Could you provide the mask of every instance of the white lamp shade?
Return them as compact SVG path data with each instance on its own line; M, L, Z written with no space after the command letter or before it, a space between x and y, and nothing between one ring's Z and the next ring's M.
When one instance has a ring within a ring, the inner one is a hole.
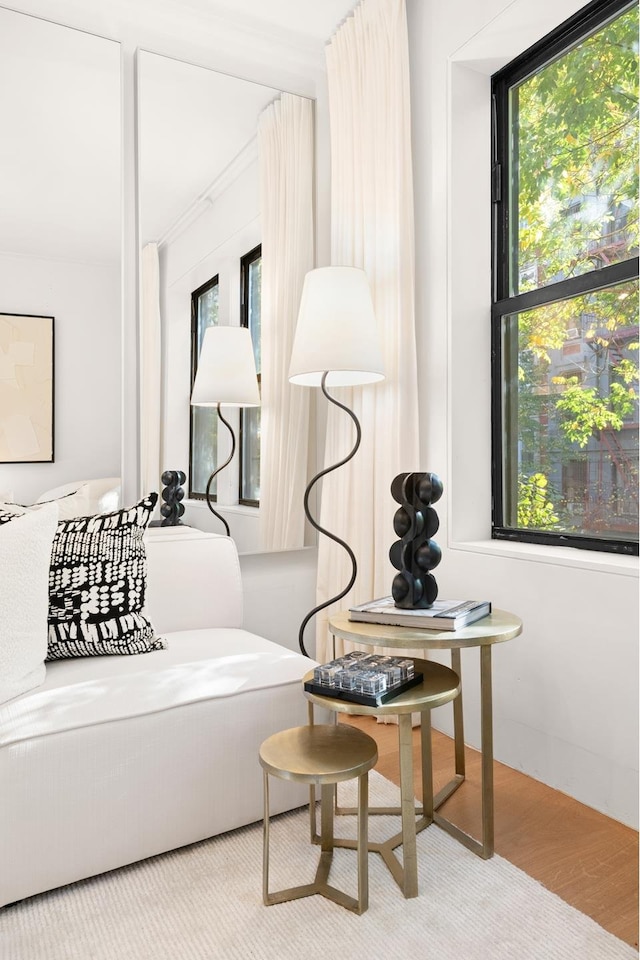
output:
M260 398L252 343L249 330L244 327L214 326L206 329L199 358L196 376L191 397L191 405L214 406L219 403L237 407L260 406Z
M305 276L289 371L289 379L292 383L310 386L319 386L323 373L328 371L327 386L338 386L364 384L384 379L384 369L377 328L368 280L363 270L351 267L332 266L312 270Z

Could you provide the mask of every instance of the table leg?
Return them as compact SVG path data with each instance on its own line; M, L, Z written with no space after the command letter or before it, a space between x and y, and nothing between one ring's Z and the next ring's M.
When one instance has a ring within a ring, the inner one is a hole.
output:
M421 754L422 776L422 815L427 824L433 822L433 807L434 803L433 792L433 775L431 729L431 710L423 710L421 714Z
M333 818L333 784L321 784L321 850L324 852L329 852L333 850L334 831Z
M263 904L269 905L269 843L270 839L269 828L269 788L268 775L265 769L263 773L264 820L263 818Z
M493 734L492 711L492 680L491 645L481 646L480 657L481 714L482 785L482 826L483 830L482 847L482 857L487 860L494 855L494 796L493 773Z
M322 784L320 788L321 794L321 853L313 882L269 893L270 824L269 815L269 785L268 772L263 770L264 794L263 847L263 903L268 906L318 894L358 914L362 913L368 908L367 813L368 794L367 789L367 774L360 778L364 783L364 789L360 788L358 796L360 817L358 827L358 900L328 883L335 843L333 813L333 784Z
M316 801L316 792L315 785L311 784L309 789L310 791L309 810L310 822L310 832L311 842L316 844L320 843L320 836L317 832ZM309 701L308 706L308 722L310 726L314 726L314 706L313 702ZM332 785L333 792L335 812L338 813L337 800L337 785ZM339 722L337 713L332 714L331 722L335 724Z
M463 715L462 682L461 659L461 651L459 647L451 650L451 664L452 668L459 678L461 683L461 687L459 695L453 701L454 732L455 754L455 774L464 780L465 774L464 726Z
M465 761L462 686L461 657L460 648L451 649L451 665L461 682L460 692L453 702L455 773L453 779L443 786L434 798L434 809L438 810L444 803L461 785L465 779Z
M367 849L380 855L406 898L418 897L418 877L416 836L433 821L433 786L430 711L421 711L421 768L424 800L421 808L416 806L414 796L412 717L409 713L398 716L399 765L400 769L400 806L388 807L368 807L368 782L366 786L366 814L401 815L401 831L383 842L368 842ZM338 808L338 812L343 815L359 814L358 838L333 838L333 846L359 850L360 859L360 831L365 829L360 795L357 807ZM393 852L401 845L403 849L402 864ZM320 842L320 837L316 835L311 837L315 843Z
M434 822L469 849L484 859L490 859L494 854L494 805L492 695L492 663L491 644L480 646L480 685L481 707L481 793L482 839L478 841L453 824L437 812L439 804L457 788L458 783L443 798L442 796L451 784L441 790L435 799Z
M320 839L316 827L316 792L315 785L311 784L309 788L309 807L310 829L310 837L312 843L318 843ZM309 726L314 726L314 707L313 702L308 701L308 720Z
M358 778L358 831L357 848L358 870L358 913L367 911L369 894L368 887L368 772Z
M414 799L413 772L413 755L412 722L410 714L402 714L398 716L399 726L399 747L402 831L403 859L403 893L406 898L418 897L416 830L416 815Z

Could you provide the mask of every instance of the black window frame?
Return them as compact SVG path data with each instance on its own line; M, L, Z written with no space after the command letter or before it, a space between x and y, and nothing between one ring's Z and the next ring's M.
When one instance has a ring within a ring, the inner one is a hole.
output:
M509 191L507 183L510 158L509 90L566 51L586 36L635 5L636 0L594 0L492 76L491 89L491 199L492 207L491 230L492 269L491 345L492 495L492 539L560 546L638 556L638 541L603 538L509 527L504 524L503 468L503 385L507 377L503 376L505 363L502 354L502 324L504 316L515 315L536 307L604 289L626 281L638 280L639 257L614 263L586 273L513 295L510 290L511 258L516 245L511 242L510 228L511 216Z
M199 298L213 288L219 286L219 274L215 274L211 279L207 281L191 293L190 340L190 354L191 371L190 396L193 390L199 360L198 339L198 308ZM192 486L193 470L193 444L194 422L194 407L190 407L189 428L189 472L188 499L206 501L206 494L194 491ZM213 493L209 495L212 502L217 502L217 493Z
M251 250L240 258L240 326L249 329L249 280L251 264L262 257L262 244L258 244ZM239 461L238 500L239 504L257 508L260 504L260 500L243 498L243 488L244 463L243 454L244 446L243 439L245 416L245 410L241 407L240 412L239 435ZM261 386L261 371L257 371L259 390Z

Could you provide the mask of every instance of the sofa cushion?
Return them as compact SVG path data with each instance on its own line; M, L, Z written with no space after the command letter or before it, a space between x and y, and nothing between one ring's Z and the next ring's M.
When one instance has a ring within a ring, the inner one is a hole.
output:
M221 626L239 628L243 627L243 602L241 572L236 546L231 538L184 527L177 526L172 528L155 527L144 532L148 574L148 585L145 611L161 635L170 632Z
M146 560L143 535L157 501L157 493L152 493L133 507L113 513L69 520L59 522L52 550L49 580L49 630L48 659L109 654L136 654L162 648L162 642L156 639L152 624L142 612L145 600L146 582Z
M55 505L47 505L32 513L15 518L14 522L0 527L0 703L41 685L45 679L45 659L47 652L48 578L51 550L57 523L57 509Z
M0 747L34 738L89 726L151 714L204 700L241 696L253 691L293 684L299 685L302 698L301 677L315 663L293 651L241 629L219 627L167 634L167 648L136 657L116 656L58 661L48 664L45 683L36 690L0 706Z

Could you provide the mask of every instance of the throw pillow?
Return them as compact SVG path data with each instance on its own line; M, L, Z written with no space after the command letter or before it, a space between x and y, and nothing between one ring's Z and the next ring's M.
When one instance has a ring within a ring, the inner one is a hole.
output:
M43 684L46 672L45 661L47 650L48 582L52 544L56 531L58 515L56 505L47 505L23 516L9 517L14 521L0 526L0 702L4 702Z
M11 515L22 515L46 503L55 503L58 507L59 519L70 519L81 516L88 516L99 511L93 509L87 491L81 486L79 489L61 495L55 498L41 498L32 505L10 502L0 502L0 510L5 511ZM4 513L0 515L0 523L12 519Z
M36 502L38 504L58 499L60 506L60 519L65 519L114 512L120 509L121 480L118 476L108 478L100 478L84 481L78 481L58 487L43 493Z
M60 521L53 543L49 581L49 632L48 659L107 654L136 654L164 648L163 642L156 638L152 624L142 612L146 589L146 557L143 535L158 500L158 493L152 493L133 507L107 514Z

